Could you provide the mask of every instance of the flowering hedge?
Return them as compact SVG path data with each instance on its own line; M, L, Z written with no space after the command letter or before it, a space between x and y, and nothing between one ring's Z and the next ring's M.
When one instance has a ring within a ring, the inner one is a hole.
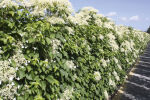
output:
M101 100L108 99L114 92L117 88L118 85L122 84L126 76L126 72L135 62L139 55L145 47L150 38L148 34L134 29L130 27L122 26L118 26L112 21L100 14L98 14L96 9L88 7L82 9L77 13L73 12L70 2L66 0L3 0L0 3L0 99L5 100L57 100L71 100L69 99L78 100L93 100L91 99Z

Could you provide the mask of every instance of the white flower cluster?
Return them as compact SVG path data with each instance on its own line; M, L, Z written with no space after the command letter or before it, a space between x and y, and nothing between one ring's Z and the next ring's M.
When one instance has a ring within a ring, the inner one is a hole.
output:
M4 97L4 98L8 98L10 99L14 98L15 93L16 95L17 88L13 82L13 79L15 79L19 80L20 79L16 77L16 73L17 71L22 65L23 64L27 62L25 58L24 57L24 56L20 51L19 49L18 52L8 60L0 61L0 85L2 85L2 88L0 90L0 95ZM11 68L12 59L16 64L16 68L12 67ZM8 82L8 84L4 84L6 83Z
M107 61L103 59L101 59L102 65L104 67L108 66L107 65Z
M65 63L67 67L71 69L75 69L76 67L73 62L74 61L66 61L66 63Z
M65 90L62 97L60 97L62 98L58 100L69 100L74 96L72 94L74 90L73 88L69 88Z
M8 84L7 85L2 87L0 90L0 96L2 96L4 100L9 100L7 99L11 100L14 100L15 96L14 98L14 94L17 94L17 88L13 82Z
M134 40L129 41L125 40L121 45L121 52L126 52L124 53L131 52L134 50L134 45L135 45L133 41Z
M112 34L114 33L109 33L110 34L107 34L108 39L109 37L109 42L108 40L110 47L111 45L112 50L116 51L120 48L119 47L115 40L116 39L114 35Z
M15 6L18 7L18 5L15 1L11 0L2 0L0 3L0 8L11 7Z
M58 48L61 44L60 40L56 39L52 39L54 40L51 40L52 46L53 51L52 49L52 51L54 54L58 52L57 51Z
M119 81L120 79L116 71L113 71L113 75L114 75L116 80Z
M122 69L122 68L120 64L117 64L118 67L121 71Z
M128 28L128 27L121 25L117 26L115 26L115 30L120 39L122 39L125 34L127 37L130 32Z
M117 60L114 56L113 60L114 60L117 65L119 61L118 62L118 58Z
M54 24L64 24L65 22L63 18L56 17L52 16L53 17L48 17L47 20L49 22L53 25Z
M100 34L99 37L100 40L103 40L104 38L104 36Z
M33 14L36 15L41 15L39 14L45 15L46 8L47 9L51 10L51 8L57 8L57 11L65 11L65 13L70 14L73 12L72 6L70 2L67 0L24 0L23 4L22 2L23 6L28 7L33 6L34 7Z
M101 78L100 72L96 71L94 72L95 80L99 81Z
M65 28L69 33L70 34L74 35L74 30L70 27L66 26Z
M80 25L88 25L88 20L93 17L89 14L95 13L95 15L98 11L95 9L91 7L85 7L81 9L79 13L76 13L73 19L75 19L71 21L74 23Z
M109 29L114 29L115 25L113 21L109 21L107 22L106 22L102 25L105 25L103 26Z
M116 87L116 83L110 78L109 79L109 85L114 87L115 88Z
M102 26L103 24L104 23L100 20L104 17L102 14L96 14L92 16L95 18L95 24L99 26Z
M107 90L104 90L104 95L106 100L109 100L109 96Z
M10 81L8 80L12 81L15 76L16 78L16 69L12 67L10 67L11 61L10 61L4 60L6 61L0 61L0 81L3 82Z

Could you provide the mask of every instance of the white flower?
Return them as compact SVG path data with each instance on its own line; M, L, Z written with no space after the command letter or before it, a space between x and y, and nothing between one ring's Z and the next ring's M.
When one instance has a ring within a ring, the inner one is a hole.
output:
M20 85L18 85L17 87L19 90L20 86Z
M118 58L117 60L114 56L114 60L117 65L118 63Z
M17 72L18 68L18 67L15 68Z
M102 59L101 60L103 68L104 67L108 66L107 65L107 64L106 60Z
M122 68L119 64L117 65L120 70L122 70Z
M97 71L95 72L94 73L95 78L98 82L101 78L101 76L99 72Z
M74 96L72 94L74 90L73 88L70 88L66 89L62 95L62 96L60 100L69 100Z
M54 54L58 52L57 51L58 48L61 44L60 40L56 39L52 39L54 40L51 40L52 46L53 51L52 51Z
M119 81L120 79L116 71L113 71L113 75L114 75L116 80Z
M0 54L4 53L2 52L4 51L0 50Z
M112 81L110 77L109 81L109 85L113 86L115 89L116 85L115 82L113 80Z
M16 98L12 99L15 100L16 100Z
M51 16L53 17L48 17L47 20L49 22L52 24L64 24L65 23L64 19L57 17Z
M15 85L13 81L11 84L13 87Z
M120 51L123 52L125 51L124 48L121 48Z
M109 96L107 91L105 89L104 91L104 95L106 100L109 100Z
M0 4L0 8L11 7L15 6L18 7L18 5L15 1L11 0L2 0L2 2Z
M66 63L65 63L67 67L71 69L75 69L76 67L73 62L74 61L66 61Z
M111 40L115 40L117 38L112 34L114 33L111 33L107 34L107 37Z
M2 82L0 79L0 84L1 86Z
M74 35L74 30L70 27L66 26L65 28L65 30L66 28L69 33L70 34Z
M100 34L99 37L102 41L104 38L104 36Z
M86 12L93 12L97 13L98 11L99 10L92 8L94 7L85 7L81 9L81 11Z
M14 77L10 77L9 80L12 81Z
M15 79L20 80L20 78L18 77Z

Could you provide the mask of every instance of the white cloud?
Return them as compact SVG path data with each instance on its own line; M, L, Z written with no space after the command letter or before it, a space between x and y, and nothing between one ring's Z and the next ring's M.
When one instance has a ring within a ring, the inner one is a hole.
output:
M116 16L118 14L115 12L110 12L105 16L110 16L108 17L112 16Z
M131 21L138 21L139 20L139 16L135 15L137 16L133 16L128 19Z
M123 21L127 21L128 20L127 17L121 17L120 19Z

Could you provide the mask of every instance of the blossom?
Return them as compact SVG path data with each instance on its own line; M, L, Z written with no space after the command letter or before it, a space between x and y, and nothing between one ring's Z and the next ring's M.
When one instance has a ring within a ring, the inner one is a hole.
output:
M74 30L70 27L66 26L65 28L69 33L70 34L74 35Z
M109 79L109 85L115 87L116 87L116 85L114 81L110 78Z
M53 51L52 49L52 51L54 54L58 52L57 51L58 48L61 44L60 40L56 39L52 39L54 40L51 40L52 46Z
M9 80L12 81L14 77L10 77Z
M65 63L67 67L71 69L75 69L76 67L73 62L74 61L68 61L70 60L66 61L66 63Z
M99 72L97 71L95 71L94 74L96 80L99 81L101 78L101 76Z
M28 7L33 6L34 7L32 13L33 11L33 15L37 15L36 16L41 14L44 15L46 14L46 9L48 9L51 13L52 14L58 15L58 13L62 11L66 13L63 14L67 13L65 14L71 14L73 11L71 3L67 0L29 0L26 2L21 3L24 5L22 6ZM54 8L53 9L57 8L57 13L53 12L54 11L50 9Z
M119 81L120 79L117 73L115 72L117 71L113 71L113 75L114 75L116 80Z
M104 67L106 67L107 66L107 62L103 59L101 59L102 65Z
M109 96L107 90L104 90L104 95L106 100L109 100Z
M74 96L72 94L74 90L75 89L71 88L68 87L63 93L61 99L59 100L69 100Z
M134 51L134 45L135 45L133 41L134 40L127 41L126 39L121 45L121 47L125 49L125 51L126 49L128 53L130 51L131 53L133 49Z
M15 6L18 7L18 5L15 1L11 0L2 0L2 2L0 4L0 8L11 7Z
M99 10L92 8L94 7L85 7L80 10L83 12L89 12L87 13L92 12L93 12L97 13L98 11Z
M109 21L111 22L106 22L104 23L104 27L108 28L109 29L114 29L114 22Z
M6 100L8 99L11 100L13 99L15 94L17 94L17 87L13 84L15 83L10 83L12 84L8 84L4 86L0 89L0 95Z
M99 39L103 40L104 38L104 36L100 34L99 37Z
M117 65L120 70L122 70L122 68L119 64Z
M91 13L93 15L97 13L98 11L95 9L91 7L86 7L82 8L79 12L80 13L75 13L74 19L74 23L75 22L79 25L88 25L88 21L92 18Z
M116 59L115 57L113 58L116 64L118 63L118 59Z
M49 22L52 24L64 24L65 22L63 18L56 17L52 16L53 17L48 17L47 20Z

